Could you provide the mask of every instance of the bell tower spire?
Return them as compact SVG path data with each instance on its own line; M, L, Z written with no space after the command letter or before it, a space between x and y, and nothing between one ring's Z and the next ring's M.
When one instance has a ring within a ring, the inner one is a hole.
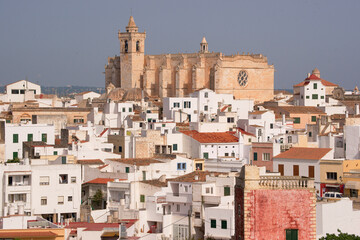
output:
M206 40L205 36L204 36L200 44L200 53L206 53L210 52L208 50L208 44Z
M144 62L144 50L145 46L146 32L139 32L134 20L133 16L130 16L128 23L126 27L126 32L120 32L119 30L118 36L120 43L120 70L121 76L120 78L121 88L126 89L130 89L141 86L141 80L143 76Z

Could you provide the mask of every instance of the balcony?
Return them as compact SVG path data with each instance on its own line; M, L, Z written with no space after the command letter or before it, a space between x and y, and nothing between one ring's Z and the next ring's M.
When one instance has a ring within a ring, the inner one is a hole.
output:
M192 201L192 196L191 194L187 194L171 193L167 193L166 196L166 201L168 202L185 203L191 203Z
M206 204L210 204L219 205L221 201L221 196L217 196L207 195L209 196L203 195L202 197L202 201Z

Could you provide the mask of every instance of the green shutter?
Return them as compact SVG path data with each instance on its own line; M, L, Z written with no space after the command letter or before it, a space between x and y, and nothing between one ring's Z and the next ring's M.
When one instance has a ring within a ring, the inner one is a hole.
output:
M316 116L312 116L311 119L312 122L316 122Z
M209 154L206 152L203 153L203 158L206 159L210 158L209 157Z
M258 160L257 152L254 152L253 156L253 160L256 161Z
M298 240L298 230L296 229L286 229L286 240Z
M140 195L140 202L145 202L145 195Z
M13 134L13 143L18 143L18 134Z
M227 221L225 220L221 220L221 229L227 229Z
M293 123L298 124L300 123L300 117L296 117L295 116L294 121Z
M62 156L62 164L66 164L66 156Z
M230 187L224 187L224 196L230 196Z
M28 134L27 139L28 142L32 142L33 140L33 134Z
M42 140L43 142L47 142L47 135L48 134L44 133L42 135Z
M126 167L125 170L126 173L129 173L130 172L130 168L128 167Z
M211 219L211 228L216 228L216 220L215 219Z
M59 152L55 151L54 150L53 155L58 155L58 153Z
M13 160L18 159L18 152L13 152Z
M312 99L318 99L318 94L312 94Z
M177 145L178 144L173 144L173 151L177 151L178 150Z
M317 83L314 83L314 89L317 89Z

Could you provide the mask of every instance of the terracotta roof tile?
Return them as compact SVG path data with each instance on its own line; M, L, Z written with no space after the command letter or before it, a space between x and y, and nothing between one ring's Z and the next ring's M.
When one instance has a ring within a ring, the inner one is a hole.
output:
M211 175L217 176L222 175L227 173L222 172L218 172L200 171L195 171L188 174L183 175L179 177L170 180L168 181L175 182L205 182L206 180L206 176Z
M103 164L103 161L100 159L79 159L78 158L77 163L84 164Z
M252 111L254 112L250 112L249 115L260 115L265 113L268 111Z
M188 136L201 143L231 143L238 142L238 138L235 136L229 133L225 132L211 132L201 133L195 130L190 130L186 131L179 131L182 133Z
M311 80L320 80L323 85L326 86L338 86L338 85L325 80L320 78L313 74L312 74L302 82L298 84L294 85L294 87L299 87L304 86L309 84Z
M107 184L107 182L113 182L114 180L115 179L107 178L98 178L94 179L84 183L85 184Z
M280 106L278 110L283 110L290 113L290 114L295 113L293 114L299 113L316 114L326 114L320 108L307 106L282 106L281 108Z
M252 136L255 137L255 135L246 131L241 128L238 128L241 133L241 134L246 135Z
M29 231L23 230L25 231L13 232L1 232L0 230L0 238L27 238L25 239L32 238L48 238L52 239L57 236L60 236L50 230L48 231Z
M274 157L274 158L278 158L297 159L315 160L319 160L332 150L331 148L311 148L297 147L293 147L286 151L281 153Z
M166 179L164 182L157 179L153 180L149 180L141 181L141 183L143 183L158 187L167 187L167 182L170 180Z

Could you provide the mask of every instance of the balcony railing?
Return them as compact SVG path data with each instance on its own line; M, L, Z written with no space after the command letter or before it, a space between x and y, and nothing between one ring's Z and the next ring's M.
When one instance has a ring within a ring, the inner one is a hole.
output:
M289 189L302 188L312 188L314 187L314 183L312 179L300 177L284 176L260 176L259 182L259 186L265 188Z

